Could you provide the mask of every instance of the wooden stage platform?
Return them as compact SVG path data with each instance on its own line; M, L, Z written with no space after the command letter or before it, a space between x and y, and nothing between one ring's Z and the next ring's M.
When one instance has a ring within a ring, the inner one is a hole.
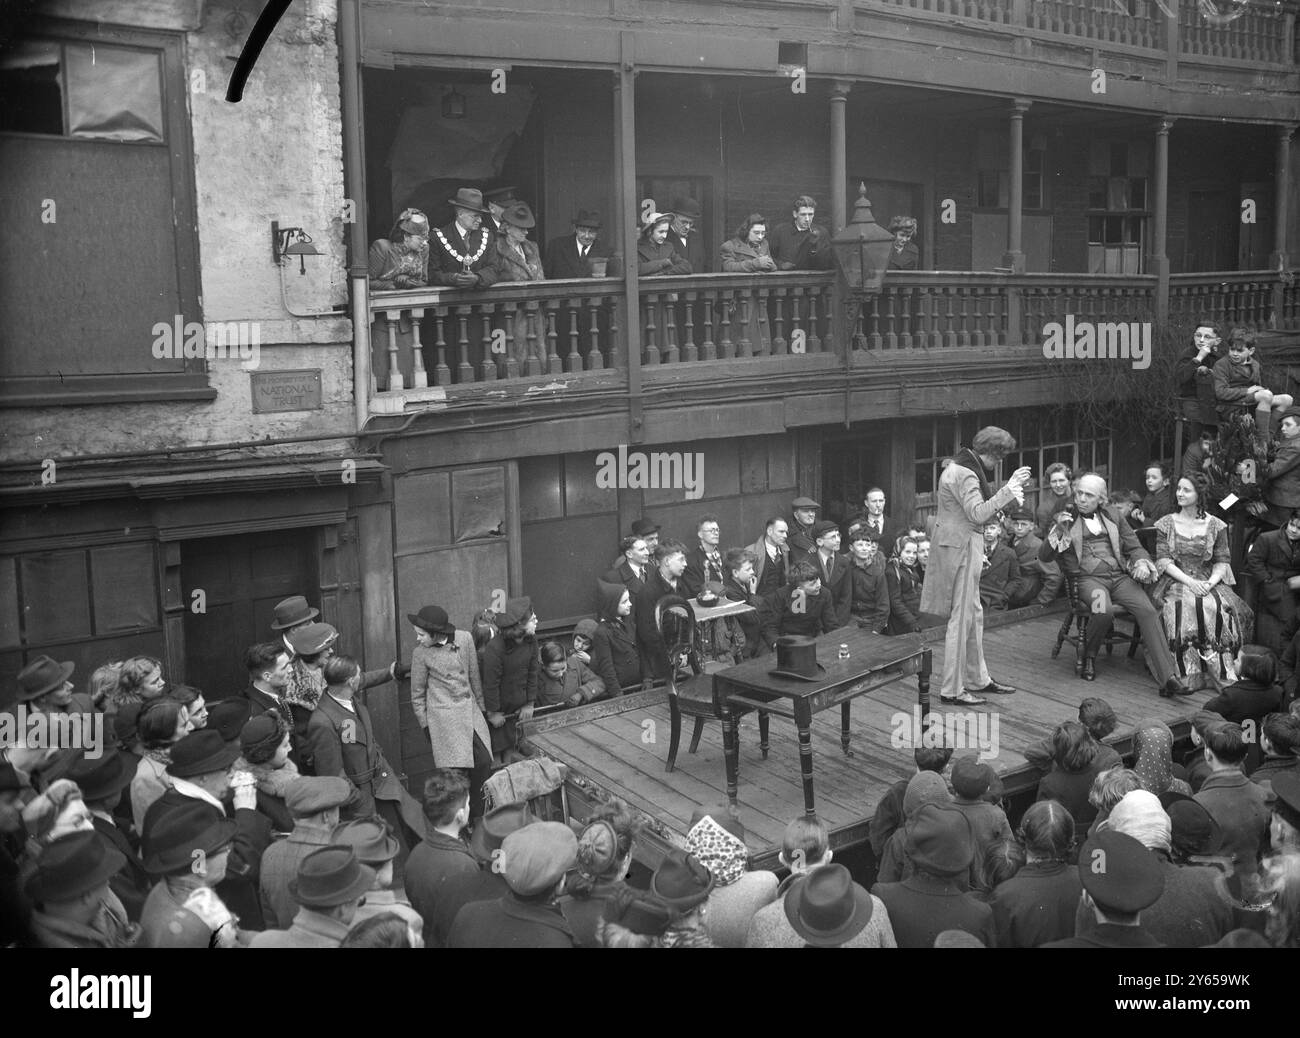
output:
M721 722L708 720L696 755L687 752L692 722L685 717L675 772L664 772L671 723L666 692L654 690L551 715L528 726L531 746L570 767L568 791L572 817L581 820L594 803L617 795L651 820L637 859L652 869L669 843L683 844L694 807L727 802ZM982 735L992 736L996 719L997 755L987 760L1001 776L1009 797L1035 787L1040 774L1024 762L1023 749L1047 735L1060 721L1076 719L1079 701L1091 695L1107 699L1119 718L1119 728L1107 741L1126 754L1135 723L1150 716L1168 722L1177 738L1185 735L1190 717L1210 693L1163 700L1139 657L1129 661L1122 646L1098 659L1096 682L1082 682L1073 672L1074 651L1067 642L1057 660L1049 657L1063 613L1036 608L1009 615L988 614L984 642L992 676L1022 690L1012 697L992 697L985 707L954 707L939 703L944 629L926 632L935 656L931 703L935 711L989 713ZM816 810L832 832L832 846L840 848L863 843L878 800L894 782L915 773L911 750L891 745L899 714L911 721L917 701L917 679L910 677L852 701L852 758L841 752L839 710L826 711L813 719ZM757 716L750 712L740 722L739 813L756 866L774 868L785 825L804 811L797 738L793 722L771 716L769 758L760 756Z

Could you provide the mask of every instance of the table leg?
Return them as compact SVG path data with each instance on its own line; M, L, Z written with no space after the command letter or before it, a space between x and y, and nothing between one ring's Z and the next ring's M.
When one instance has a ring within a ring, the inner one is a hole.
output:
M932 670L932 650L927 647L922 651L920 668L918 672L918 701L923 722L930 711L930 682Z
M760 747L762 758L767 760L769 752L769 714L764 711L758 711L758 719L760 734Z
M841 741L843 753L847 757L855 756L850 748L850 730L851 708L851 700L846 700L841 705Z
M724 705L721 718L724 746L724 753L728 800L733 807L737 804L738 780L738 744L736 719L729 708Z
M798 697L794 702L796 724L798 733L800 764L805 803L805 815L810 818L816 817L813 775L813 755L811 743L811 730L812 716L810 707L806 701Z

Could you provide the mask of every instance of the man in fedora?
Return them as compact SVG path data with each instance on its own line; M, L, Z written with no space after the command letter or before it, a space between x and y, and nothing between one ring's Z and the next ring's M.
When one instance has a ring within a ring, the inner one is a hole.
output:
M1041 948L1151 948L1164 947L1141 926L1141 912L1158 901L1165 887L1166 877L1160 862L1134 837L1121 832L1102 830L1086 841L1080 850L1077 869L1084 890L1083 909L1092 911L1097 924L1093 932L1046 943Z
M367 819L357 819L341 822L335 829L331 837L332 845L351 846L360 862L374 870L375 879L356 915L354 924L375 916L390 913L398 915L419 934L423 929L423 919L406 898L399 896L394 887L394 861L401 847L381 818L373 816Z
M82 757L71 769L69 776L79 787L96 831L124 857L123 865L110 881L110 886L122 904L130 921L139 921L151 884L133 841L133 835L115 817L113 813L135 774L139 759L120 752L114 747L110 747L96 759Z
M274 619L270 626L272 630L285 637L292 631L311 623L319 616L319 610L309 606L305 597L300 595L290 597L276 604L273 611Z
M313 851L302 860L289 891L300 907L287 930L266 930L254 936L248 946L252 948L336 948L347 934L356 916L358 908L375 881L375 871L360 862L352 846L327 846Z
M489 212L489 218L496 233L504 230L503 214L513 204L519 201L516 196L517 187L513 186L503 186L483 192L483 198Z
M343 777L358 790L360 799L350 814L353 818L378 814L390 825L402 844L401 860L422 837L426 825L421 809L402 784L397 770L388 761L375 735L372 721L366 704L356 698L362 675L359 665L350 656L335 656L327 662L323 671L327 686L310 718L307 735L318 775L333 775Z
M239 742L227 743L218 731L205 728L184 737L171 747L171 761L166 770L171 786L149 808L144 817L142 835L145 839L172 813L199 805L213 822L223 820L229 816L223 799L233 790L233 836L226 876L215 889L223 901L239 917L245 929L259 929L263 926L257 889L260 860L272 837L270 821L256 809L256 787L254 777L246 772L232 773L231 766L240 755Z
M703 245L702 237L696 230L702 218L702 208L695 199L684 196L677 196L673 201L668 237L668 243L672 245L676 252L688 260L694 273L704 273L709 271Z
M574 948L573 934L556 901L563 888L565 874L577 864L577 838L568 825L560 822L538 822L510 834L504 839L496 867L504 876L510 894L493 901L477 901L464 906L457 915L448 938L448 948Z
M141 918L142 946L152 948L233 947L240 942L239 922L215 888L225 881L238 825L201 802L191 800L156 818L155 824L147 828L142 844L145 871L158 878L145 903Z
M17 674L18 689L14 702L26 704L29 711L45 713L88 713L94 709L88 696L75 693L73 683L69 680L75 669L75 664L69 661L58 662L46 655L39 655Z
M580 209L572 222L572 233L552 239L547 245L544 256L544 265L548 278L555 279L587 278L592 276L592 260L606 260L606 276L615 277L622 275L603 244L598 239L602 227L601 214L595 210Z
M294 828L286 839L277 841L265 849L260 864L259 893L264 919L269 927L288 928L298 907L289 893L289 884L296 875L299 863L312 851L330 843L333 832L339 823L341 808L352 806L359 799L356 790L343 778L335 776L297 778L285 791L284 804L294 819Z
M416 630L417 646L412 654L411 675L411 703L417 722L430 741L436 767L462 769L470 780L472 818L482 815L482 785L489 775L492 763L491 734L484 716L484 699L480 670L472 635L467 631L457 629L442 606L430 605L407 617Z
M853 880L847 868L839 864L830 864L812 872L801 882L792 887L784 899L783 913L792 932L805 947L871 947L895 947L888 915L884 905Z
M430 284L467 289L487 287L495 283L493 233L482 227L483 217L489 215L480 190L461 187L449 201L455 211L455 220L446 227L435 229L430 240Z
M130 922L110 887L111 880L127 865L124 855L94 832L78 831L57 838L44 848L35 865L35 870L25 884L25 892L34 907L30 926L37 947L65 949L134 947L138 939L141 927Z
M460 834L469 823L470 807L469 781L460 770L437 768L426 779L423 805L427 823L424 839L412 851L406 863L404 886L411 904L421 917L426 946L441 946L434 929L435 911L450 881L459 876L474 877L479 873L478 861Z

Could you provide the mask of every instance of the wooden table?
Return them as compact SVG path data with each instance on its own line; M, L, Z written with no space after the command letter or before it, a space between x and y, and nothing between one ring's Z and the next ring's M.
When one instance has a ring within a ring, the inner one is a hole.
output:
M844 754L850 757L850 700L913 674L918 674L918 700L923 717L929 713L929 692L932 654L918 634L887 636L872 634L856 626L837 630L817 638L817 659L826 671L817 681L807 681L770 674L777 667L775 653L712 674L714 707L722 722L729 803L736 805L739 772L738 719L752 709L791 718L797 726L806 816L815 816L811 730L813 715L837 705L841 706L841 743ZM837 656L840 644L847 644L851 658L841 661Z

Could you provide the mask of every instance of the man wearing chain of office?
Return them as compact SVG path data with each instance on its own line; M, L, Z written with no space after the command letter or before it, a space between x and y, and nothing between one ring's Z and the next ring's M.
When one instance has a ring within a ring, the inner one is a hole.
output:
M460 188L448 202L456 210L453 224L435 230L430 240L429 279L431 284L471 289L488 287L496 282L496 276L493 271L494 245L490 231L482 228L483 219L489 212L483 201L482 192L476 189Z

